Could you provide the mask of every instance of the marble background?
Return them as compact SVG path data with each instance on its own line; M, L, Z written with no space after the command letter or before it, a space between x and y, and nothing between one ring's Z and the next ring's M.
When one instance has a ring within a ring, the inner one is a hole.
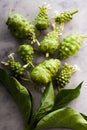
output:
M8 17L8 12L9 8L13 8L14 12L20 13L21 14L32 21L34 20L34 18L38 12L38 6L44 4L42 3L46 2L49 4L51 4L51 9L49 12L49 16L53 16L55 14L52 12L57 10L59 12L63 10L71 10L78 9L79 11L79 13L75 15L71 21L65 25L65 29L64 29L62 38L69 34L70 33L77 33L81 35L87 35L87 0L42 0L17 0L0 0L0 61L4 60L7 56L10 53L16 50L18 46L19 42L23 42L12 36L6 25L6 21ZM70 58L66 60L62 61L62 63L67 62L73 65L76 64L80 67L80 70L73 75L71 79L71 81L67 86L67 88L74 87L80 83L82 81L84 81L83 87L82 87L80 96L69 104L69 106L87 115L87 57L86 59L87 53L87 39L84 39L84 41L80 51L77 54ZM23 127L23 122L20 111L18 107L14 101L11 96L2 84L0 82L0 130L23 130L24 126ZM34 100L34 108L35 110L38 106L40 99L40 93L36 91L32 88L32 86L27 83L26 86L31 92L33 96ZM41 59L41 57L37 58L38 63ZM56 129L58 130L62 130L63 129ZM68 130L69 129L65 129L63 130Z

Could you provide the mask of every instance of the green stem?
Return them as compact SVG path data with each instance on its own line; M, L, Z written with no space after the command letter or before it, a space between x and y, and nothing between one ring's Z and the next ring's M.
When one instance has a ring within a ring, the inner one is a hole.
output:
M33 62L30 62L26 64L22 67L25 68L26 68L30 65L31 65L33 69L35 66L31 63Z
M87 36L79 36L82 38L87 38Z
M60 26L60 31L63 31L64 29L64 23L61 23Z
M76 11L71 12L71 15L73 15L79 12L79 10L74 10Z
M22 77L19 78L24 81L30 82L32 80Z
M35 67L31 61L30 64L32 67L33 69Z
M36 42L39 47L40 45L40 44L38 40L36 38Z

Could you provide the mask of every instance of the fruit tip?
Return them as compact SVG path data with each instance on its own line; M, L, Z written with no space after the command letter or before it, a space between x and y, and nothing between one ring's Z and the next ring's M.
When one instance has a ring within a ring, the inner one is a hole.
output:
M8 59L9 58L15 59L14 58L15 53L11 53L8 55Z
M79 66L75 64L73 67L74 69L74 71L79 71L80 69L80 67Z
M47 4L47 2L44 2L44 4L43 7L44 5L47 9L51 9L51 4Z

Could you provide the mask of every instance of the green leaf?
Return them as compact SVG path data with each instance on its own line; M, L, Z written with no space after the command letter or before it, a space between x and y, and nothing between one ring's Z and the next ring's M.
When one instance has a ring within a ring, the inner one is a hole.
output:
M38 123L35 130L39 130L47 128L70 128L74 130L87 130L87 121L83 118L81 114L75 110L71 108L63 108L56 110L50 113L41 119Z
M30 94L25 87L20 84L14 77L10 76L7 72L2 69L0 69L0 80L5 86L8 90L18 105L19 106L22 113L25 124L26 125L29 121L31 114L31 109L32 105L31 102L31 98Z
M33 118L33 126L35 126L39 120L43 117L50 111L51 111L54 105L54 91L53 86L51 81L46 88L46 89L42 95L42 99L41 104L37 111L36 112Z
M86 115L82 113L80 113L86 121L87 121L87 115Z
M82 82L74 89L63 89L60 91L59 92L56 96L55 100L54 109L53 107L54 110L64 107L73 100L79 96L81 87L83 82Z

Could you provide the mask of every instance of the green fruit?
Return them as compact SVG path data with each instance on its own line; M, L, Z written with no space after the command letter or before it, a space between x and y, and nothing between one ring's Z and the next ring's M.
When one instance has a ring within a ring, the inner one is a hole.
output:
M23 67L20 63L15 61L13 55L13 53L9 55L9 60L6 62L2 62L3 65L8 66L9 66L9 67L11 71L13 76L17 78L23 77L25 74L24 68Z
M18 49L18 51L22 60L27 64L29 65L27 66L31 66L32 64L33 57L34 53L34 50L32 46L27 44L22 44L24 45L20 45Z
M40 10L38 14L35 19L35 25L38 30L43 30L48 28L50 23L48 17L48 7L47 7L44 5L40 7L39 6Z
M53 31L49 32L45 37L40 43L40 47L41 51L46 53L46 55L49 54L47 55L51 54L54 54L58 48L59 42L58 36L59 32L59 29L58 28L54 28Z
M74 14L78 12L78 10L73 10L75 11L64 11L60 13L60 14L55 17L55 20L56 24L61 25L71 20Z
M13 75L16 77L23 77L24 75L24 69L20 63L15 61L13 61L10 59L8 63L9 63L9 66L11 70Z
M56 81L59 88L62 88L66 86L70 81L71 75L76 71L75 67L70 65L66 63L65 63L62 68L62 69L59 74L56 78Z
M79 51L83 42L83 40L81 36L77 34L70 34L65 38L63 38L65 39L61 42L59 52L59 56L58 54L59 59L64 59L68 58L72 56Z
M31 79L36 82L45 84L49 83L56 74L57 73L60 66L60 61L57 59L48 59L50 60L46 60L41 63L34 68L31 73Z
M8 27L16 37L23 39L28 39L32 41L33 42L37 41L36 40L35 32L35 28L33 24L21 15L19 14L11 14L10 12L8 19L6 23L8 26Z

